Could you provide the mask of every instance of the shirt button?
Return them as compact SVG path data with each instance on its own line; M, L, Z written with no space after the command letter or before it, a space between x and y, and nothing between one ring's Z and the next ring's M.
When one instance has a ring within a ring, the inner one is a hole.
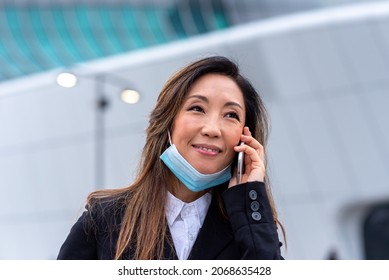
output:
M255 211L259 210L260 204L259 206L259 202L255 201L251 202L250 206L251 210Z
M249 193L249 197L253 200L257 199L257 192L255 190L251 190Z
M258 221L262 219L260 218L262 218L260 213L258 212L253 212L251 216L252 216L253 220Z

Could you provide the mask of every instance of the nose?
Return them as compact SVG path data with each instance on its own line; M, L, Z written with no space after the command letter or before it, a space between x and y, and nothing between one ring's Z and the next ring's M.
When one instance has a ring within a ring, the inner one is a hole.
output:
M202 135L214 138L215 137L220 137L221 135L221 124L217 116L211 116L207 118L203 121L201 132Z

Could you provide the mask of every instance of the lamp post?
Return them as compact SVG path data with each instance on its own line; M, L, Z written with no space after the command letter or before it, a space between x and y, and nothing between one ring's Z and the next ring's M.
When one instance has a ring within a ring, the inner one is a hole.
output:
M105 132L105 114L107 107L108 109L109 102L105 94L105 84L106 76L103 74L97 74L94 78L94 84L95 88L96 100L95 107L96 105L95 116L95 188L99 189L105 186L105 151L106 153L105 144L105 139L106 141Z
M105 174L106 132L105 114L109 104L108 96L106 93L106 85L109 84L116 87L120 87L120 97L123 102L130 104L134 104L138 102L140 98L139 92L127 86L129 82L125 79L111 73L98 73L91 75L79 75L69 72L62 72L57 77L57 83L61 86L67 88L71 88L76 86L79 78L92 79L94 84L95 100L95 111L94 124L95 128L94 141L95 145L94 149L95 159L95 181L94 183L95 189L102 189L105 185Z

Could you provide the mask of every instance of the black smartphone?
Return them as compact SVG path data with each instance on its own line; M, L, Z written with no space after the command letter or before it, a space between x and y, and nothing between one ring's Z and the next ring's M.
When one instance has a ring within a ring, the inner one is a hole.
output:
M237 184L239 184L241 183L242 175L244 171L243 169L244 165L244 152L240 152L238 153L237 170ZM240 145L242 145L245 143L241 142Z

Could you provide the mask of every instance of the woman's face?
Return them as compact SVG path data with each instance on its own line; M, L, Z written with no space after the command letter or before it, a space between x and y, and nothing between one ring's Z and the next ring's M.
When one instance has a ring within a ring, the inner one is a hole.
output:
M214 173L223 169L231 163L235 155L234 146L238 146L245 122L245 110L243 94L237 85L233 80L226 76L218 74L207 74L196 81L191 88L181 108L174 119L172 133L172 141L176 146L181 155L197 170L201 173L206 174Z

